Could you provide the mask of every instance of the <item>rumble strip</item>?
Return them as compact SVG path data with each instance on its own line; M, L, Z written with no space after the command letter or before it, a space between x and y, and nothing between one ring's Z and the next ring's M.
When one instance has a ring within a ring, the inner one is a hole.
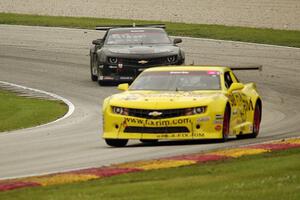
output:
M244 146L236 148L231 148L222 150L218 150L206 153L202 153L170 157L154 160L142 161L125 163L106 167L92 168L72 171L41 176L4 180L0 180L0 191L14 190L14 189L62 184L84 181L103 178L122 174L143 171L184 166L209 162L233 158L237 158L243 156L252 155L293 148L300 148L300 137L296 138L291 138Z

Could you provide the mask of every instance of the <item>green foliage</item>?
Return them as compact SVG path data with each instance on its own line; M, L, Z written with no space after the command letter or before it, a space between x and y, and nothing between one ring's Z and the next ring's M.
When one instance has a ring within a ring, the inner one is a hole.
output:
M167 32L172 35L181 36L186 36L202 38L206 38L238 41L268 44L287 46L296 47L300 47L300 31L280 30L271 29L253 28L240 27L217 25L191 24L181 23L177 23L154 21L133 20L115 19L105 19L82 17L72 17L50 16L29 15L23 14L0 13L0 24L16 24L21 25L63 27L79 28L94 29L98 25L123 24L131 24L135 22L136 24L151 23L165 23L167 26Z

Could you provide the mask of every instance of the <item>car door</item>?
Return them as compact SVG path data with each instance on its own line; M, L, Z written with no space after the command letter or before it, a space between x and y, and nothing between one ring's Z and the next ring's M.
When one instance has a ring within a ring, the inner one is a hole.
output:
M231 131L229 132L235 132L235 127L236 127L242 123L242 115L244 115L243 110L243 105L244 107L242 91L241 90L237 90L235 91L234 91L230 94L228 94L230 106L231 106L231 116L230 125ZM224 80L225 86L228 90L233 83L238 81L235 77L232 72L228 71L224 73Z

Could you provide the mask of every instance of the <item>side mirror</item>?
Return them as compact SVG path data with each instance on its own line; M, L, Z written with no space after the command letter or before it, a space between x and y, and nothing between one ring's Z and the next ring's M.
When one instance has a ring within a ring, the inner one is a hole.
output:
M173 41L174 44L182 43L182 39L180 38L175 38Z
M129 86L129 84L127 83L123 83L125 84L119 84L118 87L119 90L124 91L128 90Z
M241 83L232 83L229 89L228 90L229 93L232 93L233 91L240 90L244 88L244 85Z
M92 44L97 45L102 45L103 41L102 39L96 39L98 40L94 40L93 39Z

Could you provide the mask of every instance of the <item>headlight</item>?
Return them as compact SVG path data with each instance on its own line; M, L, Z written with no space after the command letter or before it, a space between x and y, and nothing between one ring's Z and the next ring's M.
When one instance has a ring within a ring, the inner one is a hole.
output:
M117 64L118 60L116 57L109 57L108 60L108 62L113 64Z
M167 57L167 61L170 63L174 63L177 59L177 56L175 55L173 56L171 56Z
M123 115L128 115L128 109L126 108L119 107L113 106L112 109L113 113Z
M185 110L185 115L192 115L204 113L206 110L206 106L200 106L202 107L188 108Z

